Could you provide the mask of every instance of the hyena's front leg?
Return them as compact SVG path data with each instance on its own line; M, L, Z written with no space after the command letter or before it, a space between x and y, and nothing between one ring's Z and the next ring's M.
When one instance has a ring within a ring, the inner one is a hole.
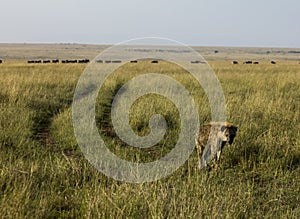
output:
M199 167L200 169L201 163L201 159L203 151L203 147L199 141L198 140L197 138L196 140L196 148L198 160Z
M222 149L221 149L217 151L217 156L216 161L219 162L220 162L221 155Z
M214 160L214 167L217 167L220 162L221 162L221 158L222 150L226 143L227 142L222 142L221 146L220 147L217 151L216 158Z

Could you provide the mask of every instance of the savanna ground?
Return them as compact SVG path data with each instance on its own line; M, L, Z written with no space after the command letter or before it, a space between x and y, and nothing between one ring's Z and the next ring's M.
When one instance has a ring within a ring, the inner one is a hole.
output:
M43 64L29 65L22 61L12 61L0 65L0 196L0 218L7 218L239 218L300 218L300 65L295 61L282 61L275 65L263 60L259 65L233 65L228 61L209 61L222 85L227 104L227 119L240 127L234 143L225 149L218 169L210 171L198 171L196 151L187 162L169 177L151 183L133 184L116 181L107 177L90 165L81 152L73 132L72 121L72 100L76 84L86 65L82 64ZM96 121L99 132L110 149L121 158L138 162L153 161L163 156L175 146L179 131L179 123L178 112L171 102L159 96L149 95L137 101L131 109L130 124L137 134L145 135L149 132L148 121L152 113L161 113L166 119L169 128L163 140L153 148L137 150L127 146L115 134L110 121L110 108L113 97L122 84L140 73L152 72L163 73L175 78L188 89L195 99L199 112L201 124L210 121L210 110L206 96L203 90L189 74L177 66L164 62L155 65L148 62L143 62L138 64L128 63L114 73L107 81L99 93L96 109Z

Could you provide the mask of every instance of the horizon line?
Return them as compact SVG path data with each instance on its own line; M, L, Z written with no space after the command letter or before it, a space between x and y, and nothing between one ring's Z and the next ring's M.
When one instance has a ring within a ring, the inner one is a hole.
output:
M117 45L117 43L92 43L70 42L0 42L0 46L2 43L2 45L6 44L6 45L10 44L23 45L84 45L103 46L110 46ZM210 45L190 44L186 44L187 46L194 47L208 47L227 48L257 48L276 49L300 49L300 47L277 46L264 46L260 45L256 46L244 45ZM154 45L147 45L148 46L173 46L171 45L156 45L152 44ZM138 44L136 45L131 45L134 46L146 46L146 45ZM127 45L129 44L125 44L123 45Z

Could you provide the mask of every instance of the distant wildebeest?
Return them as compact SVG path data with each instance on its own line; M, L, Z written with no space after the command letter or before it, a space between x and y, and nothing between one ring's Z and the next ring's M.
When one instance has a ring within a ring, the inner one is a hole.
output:
M111 60L105 60L105 63L111 63Z
M232 64L239 64L239 62L237 61L232 61Z
M0 64L4 63L3 62L0 58Z
M42 61L40 60L35 60L34 63L42 63Z
M275 61L271 61L271 64L276 64L276 62Z
M158 63L158 60L152 60L151 63Z
M139 61L135 60L131 60L130 63L137 63Z
M43 60L43 63L51 63L51 61L49 60Z
M121 63L123 61L119 60L113 60L112 63Z
M191 61L191 64L195 64L204 63L201 61L197 60L195 61Z
M35 63L35 61L33 60L28 60L27 63L30 64Z
M257 61L253 62L253 64L260 64L258 63L260 62Z
M68 62L66 60L62 60L62 64L63 62L64 64Z
M52 63L59 63L59 59L54 59L53 58Z
M252 64L254 62L250 61L246 61L242 64Z
M78 63L89 63L90 60L88 59L81 59L83 60L78 60Z
M97 60L94 62L99 63L103 63L103 60Z
M66 60L66 63L77 63L77 60Z

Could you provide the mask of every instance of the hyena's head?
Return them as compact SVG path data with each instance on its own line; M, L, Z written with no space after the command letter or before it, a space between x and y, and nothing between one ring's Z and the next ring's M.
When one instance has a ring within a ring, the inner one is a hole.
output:
M237 132L238 128L239 127L235 126L232 124L226 122L220 125L220 132L221 132L219 136L221 137L223 142L227 142L231 145L232 144Z

